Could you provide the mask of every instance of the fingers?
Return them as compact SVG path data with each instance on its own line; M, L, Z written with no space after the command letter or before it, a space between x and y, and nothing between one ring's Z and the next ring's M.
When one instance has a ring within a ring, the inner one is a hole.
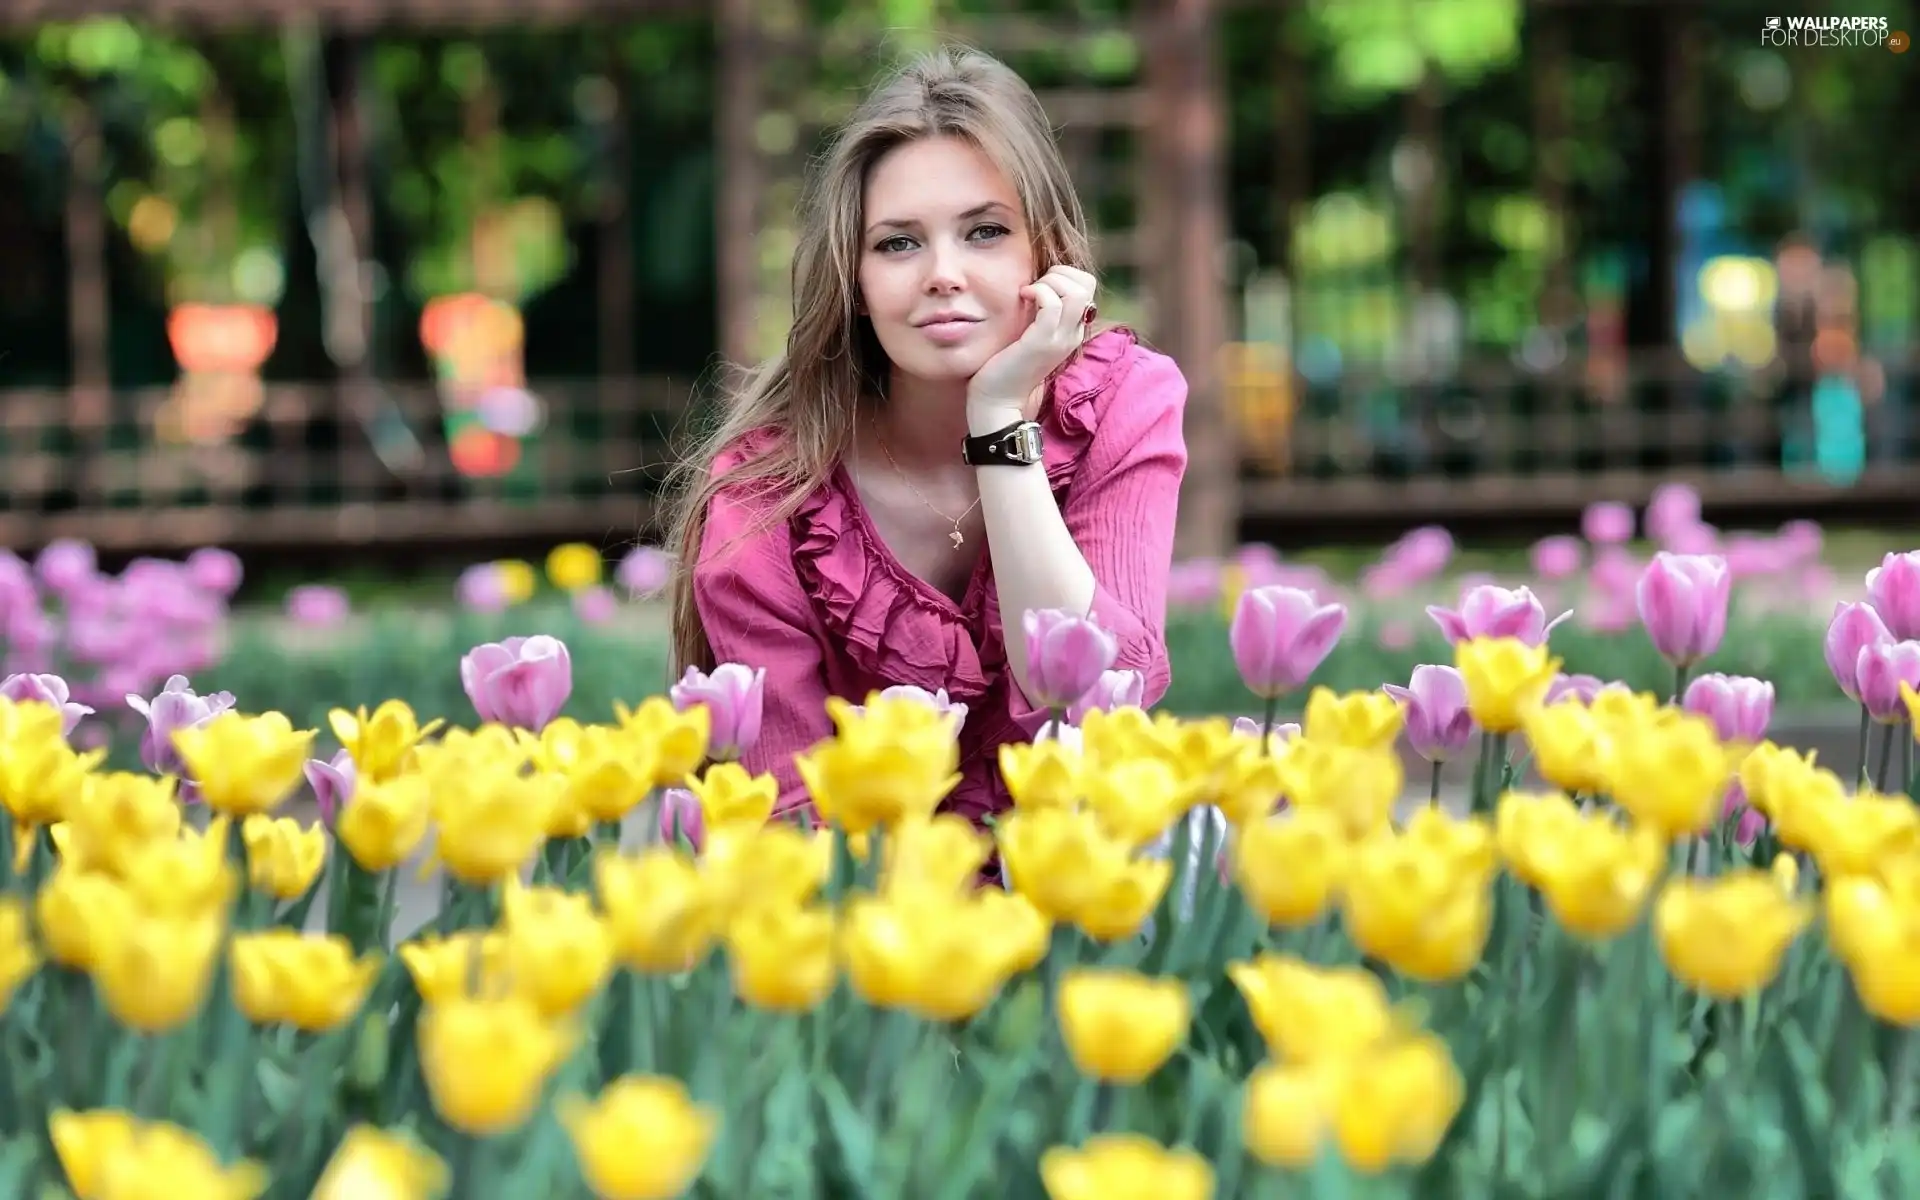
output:
M1063 323L1066 307L1062 297L1048 278L1044 277L1025 290L1035 304L1035 315L1029 330L1036 336L1050 341L1058 337Z
M1039 281L1052 289L1061 301L1060 332L1072 334L1076 340L1084 333L1086 311L1093 306L1097 282L1093 275L1083 270L1065 265L1050 269Z

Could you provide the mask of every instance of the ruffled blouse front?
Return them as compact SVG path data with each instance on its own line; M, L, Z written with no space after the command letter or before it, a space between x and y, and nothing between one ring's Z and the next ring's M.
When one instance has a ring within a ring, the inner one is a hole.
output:
M907 571L880 536L845 470L838 470L780 527L747 537L744 546L718 553L749 522L751 505L720 499L713 506L695 575L695 600L717 659L767 668L766 709L760 740L746 759L750 770L772 772L781 780L783 810L807 802L790 759L833 731L823 704L831 694L859 703L873 692L898 684L945 692L969 711L961 733L961 780L947 806L977 819L1006 805L996 765L999 744L1030 738L1046 715L1029 704L1009 670L989 554L981 553L964 595L958 601ZM1144 348L1128 331L1114 330L1090 340L1056 379L1038 417L1045 434L1044 470L1097 583L1093 617L1121 642L1117 666L1143 672L1149 703L1163 693L1168 676L1163 631L1173 518L1186 455L1179 431L1186 386L1170 359Z

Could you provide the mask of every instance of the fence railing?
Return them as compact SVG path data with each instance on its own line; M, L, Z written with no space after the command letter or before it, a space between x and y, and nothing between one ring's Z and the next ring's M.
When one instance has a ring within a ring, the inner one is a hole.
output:
M533 382L534 420L524 439L490 433L490 424L526 428L524 403L502 419L479 406L450 405L432 384L268 385L222 437L182 441L210 425L182 420L180 389L114 391L103 404L80 404L68 390L0 391L0 544L28 548L59 536L82 536L110 550L171 550L214 541L230 545L389 544L629 534L647 524L696 392L689 378ZM1712 505L1776 507L1788 497L1814 515L1827 503L1920 503L1920 362L1909 352L1846 379L1791 379L1779 372L1703 373L1677 359L1645 355L1607 369L1574 358L1547 372L1509 364L1472 364L1431 382L1349 370L1336 379L1313 382L1292 371L1251 384L1229 372L1229 401L1242 423L1241 512L1251 518L1298 514L1408 520L1573 509L1598 498L1640 499L1662 480L1688 479ZM503 444L476 455L468 440L486 435Z

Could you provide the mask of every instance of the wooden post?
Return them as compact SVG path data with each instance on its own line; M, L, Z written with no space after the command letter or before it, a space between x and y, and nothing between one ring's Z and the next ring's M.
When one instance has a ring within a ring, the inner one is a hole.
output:
M613 386L626 386L634 373L634 245L632 236L629 187L632 166L630 128L630 88L625 63L617 51L618 39L609 35L605 66L613 108L607 119L607 142L599 220L598 284L597 288L599 365L603 380Z
M717 296L720 351L724 360L731 366L749 366L756 357L758 218L765 179L754 128L761 109L760 31L755 0L718 0L719 100L715 115L718 170Z
M110 332L106 216L101 192L102 150L100 127L84 90L75 97L65 114L68 167L64 221L68 271L68 322L72 368L70 421L76 435L76 452L67 475L74 505L83 509L89 506L89 495L97 483L92 468L105 441L111 405Z
M1155 333L1180 365L1190 386L1184 430L1190 460L1177 513L1176 554L1183 557L1218 557L1230 552L1238 539L1240 458L1227 410L1218 364L1228 335L1226 302L1220 271L1227 230L1224 190L1224 104L1215 60L1215 0L1153 0L1142 42L1151 116L1148 123L1149 189L1163 189L1163 197L1142 207L1160 214L1149 223L1149 262L1154 282Z

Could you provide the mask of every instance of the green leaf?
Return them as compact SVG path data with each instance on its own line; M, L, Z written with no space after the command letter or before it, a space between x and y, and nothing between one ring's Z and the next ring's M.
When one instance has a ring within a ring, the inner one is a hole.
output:
M880 1200L867 1187L872 1178L876 1159L874 1134L867 1118L858 1111L838 1079L828 1076L817 1081L820 1098L828 1119L828 1129L843 1164L845 1177L854 1182L863 1200Z
M1841 1196L1833 1166L1832 1125L1823 1125L1826 1136L1817 1131L1808 1102L1809 1095L1816 1087L1815 1053L1802 1032L1794 1026L1782 1027L1780 1052L1767 1056L1769 1074L1780 1101L1782 1120L1801 1180L1802 1196Z

